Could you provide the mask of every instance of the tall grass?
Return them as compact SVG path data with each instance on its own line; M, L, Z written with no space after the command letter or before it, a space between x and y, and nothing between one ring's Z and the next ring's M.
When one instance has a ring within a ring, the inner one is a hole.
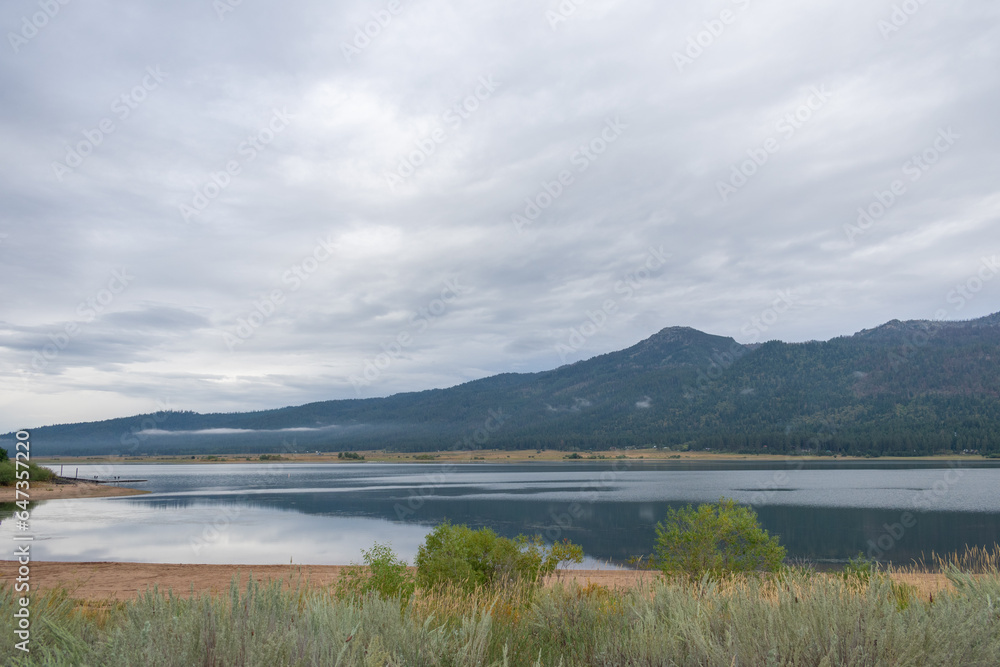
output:
M25 469L23 468L18 469L14 460L7 459L0 462L0 486L13 486L18 479L17 474ZM56 476L54 472L48 468L43 467L32 462L28 464L29 476L30 481L36 481L40 482L49 481Z
M32 651L30 663L14 649L9 630L0 646L0 663L7 665L204 665L208 666L371 665L615 665L995 665L1000 654L1000 579L995 560L977 563L992 566L976 574L948 569L954 588L927 598L877 572L866 580L791 571L765 576L748 575L714 581L660 580L628 590L560 583L546 589L514 588L420 591L407 602L370 595L345 599L323 589L250 582L242 588L233 583L227 596L182 598L154 590L131 602L80 606L58 591L33 598ZM16 600L9 586L0 587L0 627L9 624Z

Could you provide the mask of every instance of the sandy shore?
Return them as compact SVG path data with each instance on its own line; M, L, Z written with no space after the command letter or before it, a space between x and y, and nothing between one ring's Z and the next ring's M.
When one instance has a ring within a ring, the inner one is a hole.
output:
M237 576L243 585L251 574L258 581L282 581L288 584L300 582L307 586L328 586L337 580L344 566L320 565L184 565L172 564L31 562L31 582L41 590L65 587L71 597L90 601L131 599L156 586L163 592L171 590L178 595L186 597L193 591L197 594L208 593L216 594L228 591L232 577ZM626 588L656 578L659 573L646 571L584 570L561 570L548 581L575 581L582 585L595 584L611 588ZM943 574L895 574L894 579L913 585L924 595L935 593L950 586ZM0 561L0 581L8 582L15 578L18 564L12 561Z
M99 484L80 480L63 480L63 483L47 482L31 482L29 492L29 501L77 498L88 498L126 496L144 494L149 492L136 489ZM16 496L16 490L14 486L6 487L0 487L0 501L9 503L21 499Z

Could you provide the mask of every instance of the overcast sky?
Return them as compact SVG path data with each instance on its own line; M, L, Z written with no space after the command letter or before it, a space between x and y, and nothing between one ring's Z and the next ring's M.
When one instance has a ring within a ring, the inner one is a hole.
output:
M632 345L668 326L689 326L745 342L823 340L898 319L969 319L999 310L1000 198L1000 4L989 0L865 0L664 2L651 0L346 1L183 0L127 3L8 0L0 8L0 98L0 291L0 431L170 409L238 411L447 386L505 371L538 371Z

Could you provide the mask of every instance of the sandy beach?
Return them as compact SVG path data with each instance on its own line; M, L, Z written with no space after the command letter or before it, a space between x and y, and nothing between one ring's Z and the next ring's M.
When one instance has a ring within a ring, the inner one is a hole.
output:
M44 482L32 482L28 493L30 501L78 498L89 498L127 496L144 494L148 491L78 480L63 480L58 483L54 481ZM24 498L16 496L16 488L12 486L0 487L0 502L10 503Z
M31 562L31 576L34 586L43 590L64 587L71 597L82 600L130 600L155 587L164 592L171 590L177 595L187 597L191 592L217 594L227 592L234 575L244 586L249 576L260 582L280 580L287 585L300 583L307 587L328 586L336 581L345 566L334 565L245 565L120 563L116 562L83 563L63 562ZM659 577L658 572L623 570L561 570L547 579L547 583L575 581L582 585L594 584L611 588L625 588ZM951 585L941 574L897 574L892 578L915 586L924 595L933 594ZM0 580L11 581L16 575L18 563L11 561L0 561Z

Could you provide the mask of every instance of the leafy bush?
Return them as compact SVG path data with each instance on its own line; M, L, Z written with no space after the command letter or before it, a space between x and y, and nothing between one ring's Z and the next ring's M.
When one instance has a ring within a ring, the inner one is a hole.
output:
M363 460L365 459L364 455L361 455L356 452L344 451L346 452L338 452L338 459Z
M738 506L734 500L723 498L717 504L700 504L696 510L689 505L680 510L670 509L666 518L656 526L655 566L666 574L683 573L698 578L707 574L715 578L729 573L758 571L776 571L780 568L786 552L776 539L759 526L756 513L749 506Z
M540 536L529 538L521 534L513 539L500 537L488 527L473 531L466 525L439 524L428 536L424 544L420 547L416 558L417 580L422 588L432 588L444 584L454 584L468 591L484 586L488 587L506 584L538 584L543 576L552 573L560 562L583 562L582 548L565 540L546 547Z
M411 598L415 589L415 582L406 562L398 558L389 546L376 543L367 551L363 551L365 565L345 568L335 590L339 598L358 598L373 594L385 598L398 598L405 602Z
M7 450L3 448L0 448L0 462L8 461L9 457Z
M18 473L24 470L23 466L19 471L14 460L9 460L0 461L0 486L12 486L17 480ZM37 481L41 482L48 481L57 476L52 470L33 463L29 463L28 468L30 481Z
M840 575L847 583L868 584L873 576L879 572L879 567L877 561L868 558L860 551L857 556L849 560Z

